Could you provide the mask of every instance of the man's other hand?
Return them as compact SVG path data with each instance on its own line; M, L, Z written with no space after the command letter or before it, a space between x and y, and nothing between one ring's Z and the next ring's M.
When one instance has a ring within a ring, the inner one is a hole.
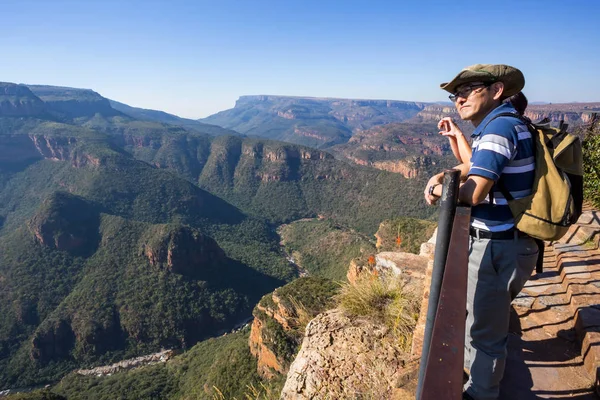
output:
M443 173L440 173L435 175L431 177L426 186L424 192L424 197L426 202L430 205L434 205L437 201L440 197L435 195L430 194L430 188L434 185L441 185L442 183L443 177Z

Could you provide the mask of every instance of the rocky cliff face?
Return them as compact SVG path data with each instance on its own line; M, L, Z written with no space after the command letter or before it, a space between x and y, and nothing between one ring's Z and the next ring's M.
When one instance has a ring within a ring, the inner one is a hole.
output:
M77 146L79 141L76 137L38 134L22 135L24 134L15 134L13 135L0 135L0 165L12 170L17 170L42 159L57 161L68 161L74 168L81 168L87 166L99 166L101 163L101 158L87 151L82 147Z
M427 253L415 254L403 252L398 252L389 251L385 252L381 252L375 255L373 260L369 261L364 259L353 259L350 264L347 274L348 283L354 284L365 275L373 275L378 276L380 275L391 274L395 276L402 276L407 282L411 281L418 286L425 277L428 261L428 257Z
M441 119L445 117L450 117L454 119L459 119L458 114L454 105L445 105L435 104L433 105L429 105L425 107L415 116L414 120L419 120L423 122L433 122L437 123Z
M427 167L429 167L436 164L428 157L412 157L408 159L396 161L386 160L388 161L376 161L371 164L373 167L378 169L401 174L406 178L415 178L425 171Z
M58 359L67 357L75 342L75 336L69 322L63 320L59 320L37 330L32 340L32 347L30 357L44 364L54 359Z
M29 137L38 151L44 158L57 161L63 161L70 160L72 157L73 146L76 142L76 138L43 135L30 135Z
M72 357L77 358L79 354L73 353L84 353L88 355L98 355L122 346L123 333L117 312L113 308L111 318L101 323L94 321L89 321L77 315L62 318L55 320L45 320L36 330L31 341L30 358L45 366L50 362Z
M600 114L600 102L594 103L574 103L540 104L530 105L527 109L525 115L535 122L547 118L555 125L556 125L562 120L572 126L576 126L592 122L591 121L594 113Z
M285 385L281 394L281 399L350 399L354 398L387 399L393 398L396 384L402 375L406 359L405 354L399 349L391 338L389 329L385 326L366 319L351 319L338 310L331 310L319 315L308 324L300 352L290 367Z
M326 309L331 305L331 298L338 288L336 284L326 279L313 277L303 277L286 285L263 297L253 311L254 318L249 339L249 346L252 355L257 358L258 365L257 370L262 377L269 379L286 374L299 346L306 325L310 319Z
M312 118L316 116L331 117L349 126L353 129L358 127L371 126L406 119L422 110L427 103L405 101L381 100L342 99L330 98L295 97L283 96L259 95L257 96L241 96L237 101L235 107L240 108L251 106L267 106L272 107L272 113L284 119L293 120Z
M345 144L336 146L331 149L338 157L347 159L357 164L373 167L379 169L402 174L405 178L415 178L424 174L428 174L433 170L440 169L452 159L448 140L438 134L436 124L429 122L425 123L396 123L378 126L356 134Z
M294 104L299 106L318 105L329 105L334 108L347 107L351 106L360 107L378 107L401 110L421 110L429 103L393 100L348 99L334 98L302 97L267 95L247 95L240 96L236 102L235 107L242 107L250 104L265 103L279 103Z
M525 116L536 122L547 118L554 126L563 121L573 126L583 125L592 121L592 112L566 112L541 110L531 107L526 110Z
M307 325L299 353L289 368L285 385L281 394L281 399L303 399L358 398L381 399L410 398L411 390L397 389L405 383L408 375L414 373L413 357L415 353L399 346L399 339L394 337L387 325L375 318L350 316L338 309L332 309L317 316ZM382 277L399 276L413 292L418 300L424 296L424 287L430 274L433 255L433 245L431 241L421 245L421 254L416 254L393 251L381 252L372 257L353 260L348 271L348 280L353 286L359 281L378 279ZM387 235L384 231L378 239L387 241ZM418 349L422 339L416 337ZM419 327L419 333L422 337L423 325ZM387 232L385 227L379 229ZM394 225L388 221L387 225Z
M46 106L43 101L33 94L26 86L9 83L0 82L0 117L32 117L45 115L48 112Z
M98 230L99 222L99 212L89 203L77 197L64 192L56 192L44 202L34 217L29 221L28 226L33 235L41 245L55 249L69 252L78 255L84 255L93 253L98 244L99 238Z
M202 178L213 179L217 177L224 182L231 182L235 185L238 180L253 179L257 181L268 182L292 181L299 179L301 167L317 160L333 160L333 156L328 153L314 149L281 143L267 142L260 142L250 139L243 140L235 137L219 137L212 142L205 166L202 172Z
M297 328L296 311L293 307L288 308L283 304L275 292L270 296L273 302L271 306L267 306L257 305L253 313L254 319L252 324L249 342L250 351L253 356L257 358L257 371L263 378L270 379L274 378L278 374L286 374L288 370L290 362L290 355L287 351L296 349L298 337L292 332L292 328Z
M225 258L224 252L213 239L192 228L184 226L161 225L152 228L152 232L149 232L141 245L141 250L152 267L163 269L178 274L194 277L198 279L205 279L212 274L219 264L224 262Z

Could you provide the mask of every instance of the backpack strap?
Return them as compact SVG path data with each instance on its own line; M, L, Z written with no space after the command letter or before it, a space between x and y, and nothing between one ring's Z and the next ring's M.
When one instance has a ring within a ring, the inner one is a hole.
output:
M494 120L501 117L511 117L516 118L525 123L532 135L534 134L531 120L524 116L510 112L503 112L491 118L486 124L483 129L483 130ZM515 199L506 188L503 182L501 176L496 183L497 187L500 191L507 201L511 201ZM493 206L493 193L491 190L489 194L490 200Z
M496 115L489 120L486 124L483 129L484 129L494 120L500 117L511 117L516 118L520 120L525 123L528 127L529 128L532 123L532 121L528 118L522 115L517 114L510 112L504 112Z

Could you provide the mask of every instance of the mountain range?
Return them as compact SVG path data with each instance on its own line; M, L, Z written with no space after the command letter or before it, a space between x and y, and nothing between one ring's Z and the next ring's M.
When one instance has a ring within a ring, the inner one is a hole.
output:
M433 212L421 203L421 181L336 160L331 154L308 147L245 136L220 127L171 118L166 114L114 108L111 101L90 90L0 83L0 389L53 382L74 368L106 363L168 347L185 349L248 318L259 297L298 276L298 270L284 258L275 229L279 224L306 217L327 216L341 224L366 233L374 233L381 220L403 214L425 218Z
M415 115L424 108L425 103L379 100L362 100L332 99L274 96L241 96L233 109L223 111L203 119L201 121L236 130L241 133L316 147L327 147L348 141L355 130L359 130L386 123L403 121Z

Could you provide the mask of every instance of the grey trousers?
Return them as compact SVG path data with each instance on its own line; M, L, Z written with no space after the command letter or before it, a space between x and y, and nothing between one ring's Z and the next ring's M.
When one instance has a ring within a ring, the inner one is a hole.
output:
M510 310L510 304L520 291L534 270L538 254L538 247L531 237L516 237L511 240L479 239L471 236L469 251L467 302L467 312L464 366L470 373L470 378L464 388L474 398L478 400L497 399L499 394L499 385L503 375L506 360Z

